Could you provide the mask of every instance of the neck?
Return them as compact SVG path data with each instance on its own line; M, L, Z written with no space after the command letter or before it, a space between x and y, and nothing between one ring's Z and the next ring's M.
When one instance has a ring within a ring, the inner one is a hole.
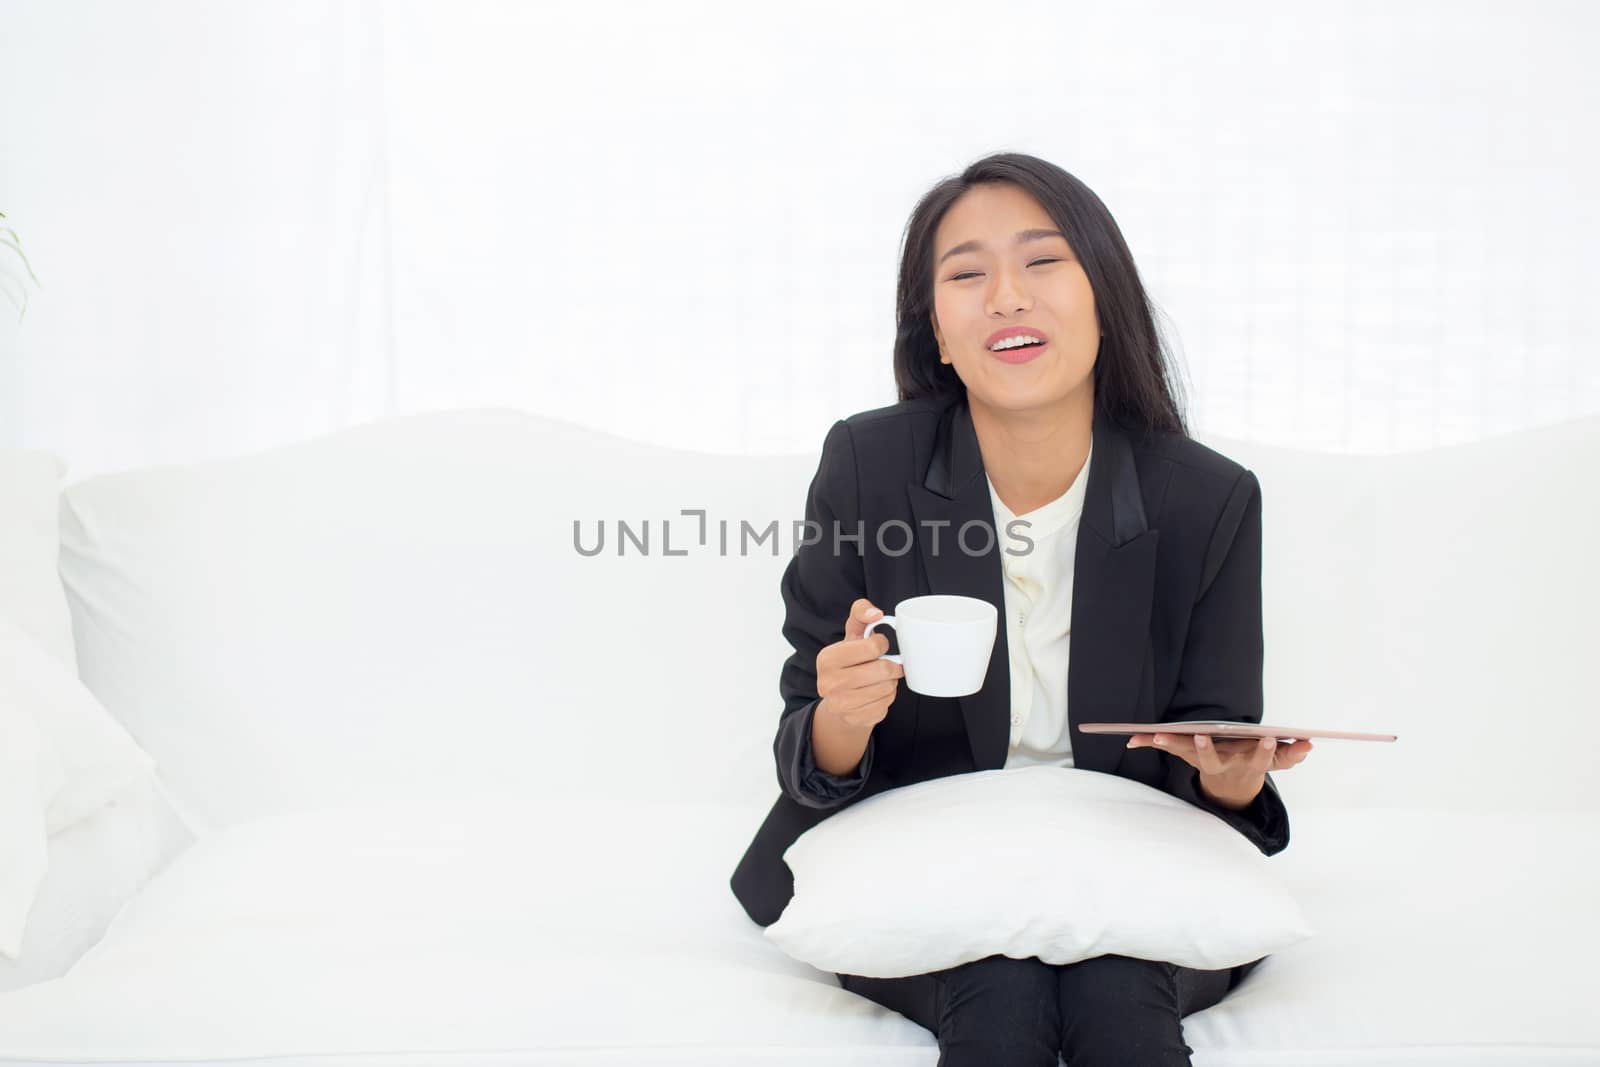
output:
M968 401L984 467L1000 499L1013 514L1022 515L1054 500L1068 490L1085 465L1092 437L1093 421L1092 380L1050 407L1015 410L991 407L969 393Z

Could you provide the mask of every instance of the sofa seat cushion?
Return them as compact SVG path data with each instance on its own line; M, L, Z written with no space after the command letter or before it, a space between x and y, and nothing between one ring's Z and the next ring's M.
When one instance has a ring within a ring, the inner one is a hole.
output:
M581 1051L587 1063L796 1064L935 1064L935 1038L912 1022L838 987L834 977L786 958L737 907L726 878L763 811L719 804L577 805L556 812L496 806L488 799L457 812L352 807L261 818L200 841L120 914L105 937L66 977L0 997L0 1059L103 1059L126 1063L342 1055L362 1064L409 1052L449 1066L516 1051L518 1063L556 1063ZM1312 809L1296 813L1295 844L1275 857L1318 935L1270 957L1220 1004L1185 1019L1186 1038L1207 1064L1569 1063L1600 1054L1600 1021L1588 1008L1588 973L1600 936L1579 905L1600 896L1600 874L1587 859L1593 819L1581 813L1489 817L1406 810L1343 812Z

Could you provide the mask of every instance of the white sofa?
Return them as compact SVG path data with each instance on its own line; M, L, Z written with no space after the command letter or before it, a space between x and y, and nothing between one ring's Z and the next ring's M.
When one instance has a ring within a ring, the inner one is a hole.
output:
M155 759L162 785L196 838L141 886L68 973L0 995L0 1064L209 1062L279 1065L934 1065L933 1036L777 951L734 901L727 879L778 790L771 750L784 645L778 587L816 457L717 457L649 447L529 414L493 409L397 417L227 462L130 470L69 483L61 493L59 573L81 679ZM1268 721L1397 733L1397 744L1320 741L1306 764L1275 776L1291 812L1292 844L1276 858L1318 934L1268 959L1219 1005L1184 1020L1197 1065L1600 1064L1593 961L1600 956L1596 706L1600 418L1458 447L1385 457L1330 456L1208 438L1260 476L1264 503ZM606 552L589 558L574 547L573 520L589 544L605 519ZM780 536L739 554L740 520ZM617 556L619 519L650 539Z

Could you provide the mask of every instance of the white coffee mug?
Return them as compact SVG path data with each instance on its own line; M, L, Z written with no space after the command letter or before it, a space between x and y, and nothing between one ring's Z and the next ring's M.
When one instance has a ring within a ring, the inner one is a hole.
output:
M899 602L892 615L886 615L868 624L862 636L870 636L876 627L887 624L895 629L900 649L898 654L886 653L879 658L902 664L907 688L924 695L950 697L969 695L981 689L987 673L997 630L998 610L992 603L972 597L936 594L915 597Z

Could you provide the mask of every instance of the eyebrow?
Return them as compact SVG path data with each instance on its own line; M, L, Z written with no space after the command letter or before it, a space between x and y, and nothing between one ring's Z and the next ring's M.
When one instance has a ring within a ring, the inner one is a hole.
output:
M1045 228L1018 230L1014 242L1019 245L1030 241L1042 239L1049 237L1059 237L1065 240L1065 235L1058 230ZM952 256L967 252L978 251L984 247L981 241L975 240L969 240L953 247L946 251L939 259L939 265Z

